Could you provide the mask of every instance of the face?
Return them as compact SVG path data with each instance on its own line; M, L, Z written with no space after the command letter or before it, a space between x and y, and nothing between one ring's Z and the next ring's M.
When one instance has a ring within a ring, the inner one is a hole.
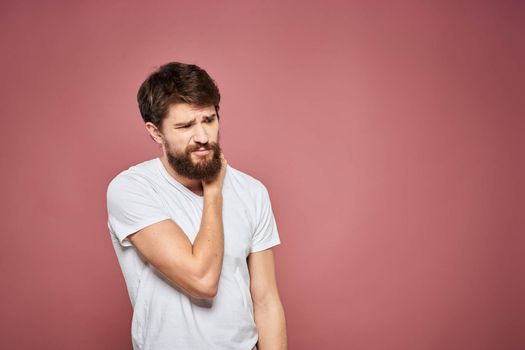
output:
M215 178L221 169L221 151L219 143L219 124L216 112L215 107L211 106L205 107L198 107L188 104L174 104L169 109L167 117L163 121L162 126L164 151L169 163L175 172L187 178L195 180L211 180Z

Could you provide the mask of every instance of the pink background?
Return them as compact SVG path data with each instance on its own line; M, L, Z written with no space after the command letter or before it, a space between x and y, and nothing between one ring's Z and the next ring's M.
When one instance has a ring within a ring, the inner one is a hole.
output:
M131 165L158 156L160 151L148 137L134 100L139 84L158 65L174 60L199 64L217 80L223 97L221 120L223 149L231 165L262 180L269 189L283 244L276 251L278 280L287 316L290 349L525 349L525 248L524 163L524 51L525 7L518 1L424 1L401 2L361 1L160 1L2 1L0 5L1 71L0 109L2 120L1 223L0 349L130 349L131 306L106 227L105 190L111 178Z

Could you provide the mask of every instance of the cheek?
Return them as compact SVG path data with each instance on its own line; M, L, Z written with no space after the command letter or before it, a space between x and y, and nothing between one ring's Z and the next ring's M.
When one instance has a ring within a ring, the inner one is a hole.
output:
M210 140L217 142L218 142L219 138L219 130L218 126L214 128L213 128L210 130L208 135L209 135Z
M165 144L166 149L170 150L171 152L182 153L186 150L187 144L183 142L186 140L179 138L168 138L170 139L166 139Z

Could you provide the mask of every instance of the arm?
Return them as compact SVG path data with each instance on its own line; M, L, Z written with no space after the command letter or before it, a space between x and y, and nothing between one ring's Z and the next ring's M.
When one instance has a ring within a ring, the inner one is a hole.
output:
M248 258L248 265L250 273L250 278L251 292L254 310L255 321L259 336L257 347L260 350L274 349L283 350L287 350L287 343L286 326L284 310L279 297L275 276L274 259L272 249L267 249L262 251L250 254Z
M226 168L226 162L224 159L222 169L218 177L211 183L203 183L204 195L204 204L200 228L193 245L179 226L173 220L165 220L149 226L129 236L131 242L145 259L172 282L192 296L198 298L212 298L216 295L222 266L224 245L222 214L222 184Z

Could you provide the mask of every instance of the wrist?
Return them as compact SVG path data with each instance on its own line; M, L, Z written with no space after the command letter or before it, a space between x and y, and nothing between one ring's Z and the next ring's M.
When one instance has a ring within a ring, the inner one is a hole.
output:
M213 200L222 199L222 189L211 187L213 188L206 188L203 192L204 198L208 200Z

